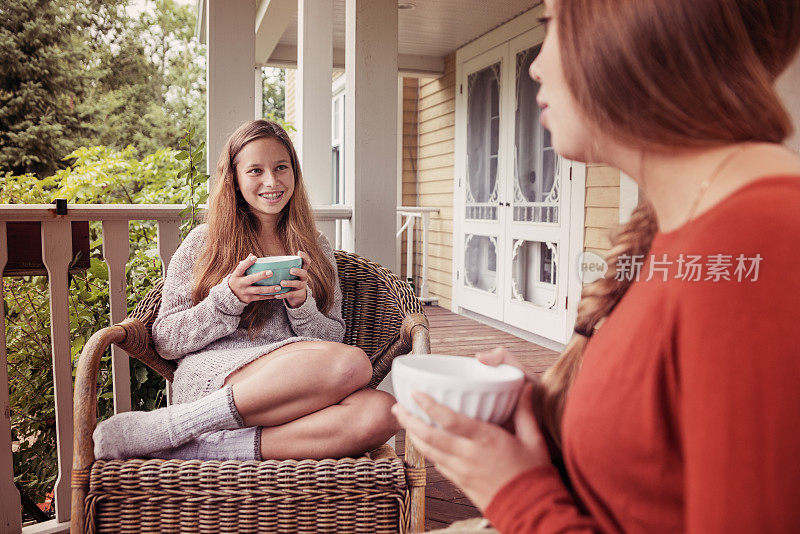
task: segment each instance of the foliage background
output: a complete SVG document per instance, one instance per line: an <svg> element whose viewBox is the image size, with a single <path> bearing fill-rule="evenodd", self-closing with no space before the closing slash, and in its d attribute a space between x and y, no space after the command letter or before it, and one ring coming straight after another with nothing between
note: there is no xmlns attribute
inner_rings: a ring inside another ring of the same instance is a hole
<svg viewBox="0 0 800 534"><path fill-rule="evenodd" d="M15 481L34 502L43 502L47 492L51 491L57 475L54 397L51 357L48 282L45 276L5 277L4 286L7 349L9 370L12 438L19 445L14 454ZM205 175L195 173L191 178L186 171L192 158L202 159L202 147L181 151L165 148L138 160L132 147L121 150L97 146L79 148L69 156L75 160L73 165L45 179L37 180L31 175L5 174L0 203L39 203L44 198L66 198L71 203L189 203L194 188L194 204L205 202ZM102 256L102 229L100 221L90 224L90 268L70 276L70 335L73 369L87 339L103 325L109 324L108 271ZM129 312L161 276L161 264L154 246L156 242L156 225L153 221L130 225L130 260L126 269ZM165 383L158 375L136 360L131 360L133 409L151 410L164 405ZM102 358L99 386L99 418L103 419L113 414L113 392L109 350ZM184 234L190 229L186 224Z"/></svg>
<svg viewBox="0 0 800 534"><path fill-rule="evenodd" d="M205 203L205 160L201 140L205 138L205 47L194 38L195 16L194 4L184 5L171 0L147 0L144 10L131 14L126 0L2 0L0 10L0 203L49 203L64 197L71 203ZM15 481L24 496L40 503L52 489L57 473L48 289L46 276L4 277L4 296L11 404L12 438L18 446L14 453ZM70 327L73 364L92 332L109 323L107 269L102 259L102 230L100 222L90 224L90 269L70 275ZM156 227L154 222L130 223L130 259L126 271L129 311L161 276L161 266L155 249ZM164 381L137 361L131 361L133 409L153 409L164 404ZM284 123L284 71L277 69L262 70L264 116ZM99 391L100 419L114 413L109 351L102 359ZM184 236L195 221L189 220L181 229Z"/></svg>

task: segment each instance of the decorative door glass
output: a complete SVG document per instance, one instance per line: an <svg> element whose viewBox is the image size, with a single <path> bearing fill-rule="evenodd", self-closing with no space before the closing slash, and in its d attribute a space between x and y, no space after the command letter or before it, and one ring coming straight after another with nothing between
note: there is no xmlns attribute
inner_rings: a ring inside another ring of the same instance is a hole
<svg viewBox="0 0 800 534"><path fill-rule="evenodd" d="M497 285L497 239L492 236L486 236L467 234L465 238L465 285L492 293L496 293Z"/></svg>
<svg viewBox="0 0 800 534"><path fill-rule="evenodd" d="M558 247L557 243L523 240L514 240L512 252L512 299L519 301L528 302L544 308L553 308L557 301L557 269Z"/></svg>
<svg viewBox="0 0 800 534"><path fill-rule="evenodd" d="M499 62L468 75L467 148L466 219L489 220L498 220L498 163L500 128L500 74L501 66Z"/></svg>
<svg viewBox="0 0 800 534"><path fill-rule="evenodd" d="M536 95L540 86L528 74L530 65L541 49L541 45L516 53L516 99L515 134L515 173L513 203L513 221L518 222L547 223L559 224L559 197L560 181L557 175L558 158L552 148L550 134L539 122L539 109L536 103Z"/></svg>

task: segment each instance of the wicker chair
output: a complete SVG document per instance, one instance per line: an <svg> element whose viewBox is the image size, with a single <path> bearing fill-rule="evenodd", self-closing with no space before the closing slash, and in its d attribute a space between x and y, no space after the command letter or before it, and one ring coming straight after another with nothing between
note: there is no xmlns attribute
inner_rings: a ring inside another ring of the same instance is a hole
<svg viewBox="0 0 800 534"><path fill-rule="evenodd" d="M424 530L425 467L423 458L406 442L406 464L386 445L360 459L236 461L127 460L94 461L92 434L96 426L98 369L102 354L113 342L171 381L177 363L160 358L151 341L151 328L159 308L163 282L159 282L123 322L96 332L87 343L78 362L74 395L74 454L72 478L71 532L315 532L400 532ZM360 347L373 359L373 377L368 387L376 387L390 370L392 358L403 353L430 353L427 319L409 285L388 270L355 254L335 251L343 297L343 313L346 323L345 343Z"/></svg>

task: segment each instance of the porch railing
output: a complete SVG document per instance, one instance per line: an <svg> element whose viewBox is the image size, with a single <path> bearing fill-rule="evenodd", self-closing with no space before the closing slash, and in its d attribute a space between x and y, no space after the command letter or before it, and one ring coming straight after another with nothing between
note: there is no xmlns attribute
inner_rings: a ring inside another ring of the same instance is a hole
<svg viewBox="0 0 800 534"><path fill-rule="evenodd" d="M396 212L404 218L404 222L396 235L398 239L406 230L406 245L407 249L406 256L406 276L413 281L414 249L415 236L414 231L416 219L420 219L422 232L421 250L422 254L422 263L419 275L421 280L417 293L420 301L426 304L436 304L439 299L430 296L428 285L428 236L431 214L439 213L440 209L435 207L424 207L398 206Z"/></svg>
<svg viewBox="0 0 800 534"><path fill-rule="evenodd" d="M127 314L125 269L130 252L129 221L155 221L157 225L157 242L155 246L164 272L180 242L180 228L182 205L130 205L126 204L90 205L68 205L66 215L57 215L55 205L16 205L0 204L0 274L4 270L8 259L6 222L41 222L42 259L48 274L57 444L58 474L54 489L57 519L22 529L19 494L13 482L13 472L9 388L7 365L0 365L0 475L0 531L32 533L63 532L69 530L70 500L70 485L73 449L72 363L71 359L67 269L72 259L71 226L72 221L101 221L103 237L103 258L108 266L110 318L112 324L123 320ZM113 394L115 412L131 410L130 376L127 355L115 347L112 352ZM352 209L344 206L314 207L315 218L324 227L352 218ZM4 304L0 298L0 359L7 361ZM2 293L2 277L0 277L0 293Z"/></svg>

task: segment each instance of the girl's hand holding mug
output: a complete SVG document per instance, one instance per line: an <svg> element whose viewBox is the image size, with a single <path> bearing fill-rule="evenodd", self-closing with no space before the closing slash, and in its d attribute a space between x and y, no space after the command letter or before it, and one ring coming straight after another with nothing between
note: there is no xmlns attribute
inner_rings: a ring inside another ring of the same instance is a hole
<svg viewBox="0 0 800 534"><path fill-rule="evenodd" d="M296 308L302 305L306 300L308 283L308 271L311 261L307 253L300 251L296 254L303 259L303 268L291 268L290 274L297 276L299 280L284 280L278 285L271 286L253 285L258 281L266 279L272 276L273 272L268 270L247 275L245 271L256 262L257 257L252 254L237 265L230 278L228 284L232 291L242 303L249 303L255 301L275 299L285 299L289 307ZM292 289L288 292L280 294L273 294L287 287Z"/></svg>
<svg viewBox="0 0 800 534"><path fill-rule="evenodd" d="M303 263L302 268L291 268L290 274L297 276L299 280L285 280L281 282L281 287L288 287L292 288L289 292L279 295L277 295L273 298L282 298L286 300L287 304L290 308L296 308L301 306L305 303L307 296L308 278L308 272L311 262L310 256L306 253L302 251L298 251L297 255L303 259Z"/></svg>
<svg viewBox="0 0 800 534"><path fill-rule="evenodd" d="M261 294L272 289L271 287L259 286L254 285L257 281L269 278L273 273L269 270L262 271L247 275L245 271L256 262L257 257L252 254L239 263L232 273L229 279L228 284L231 290L241 302L246 303L274 298L274 296Z"/></svg>

